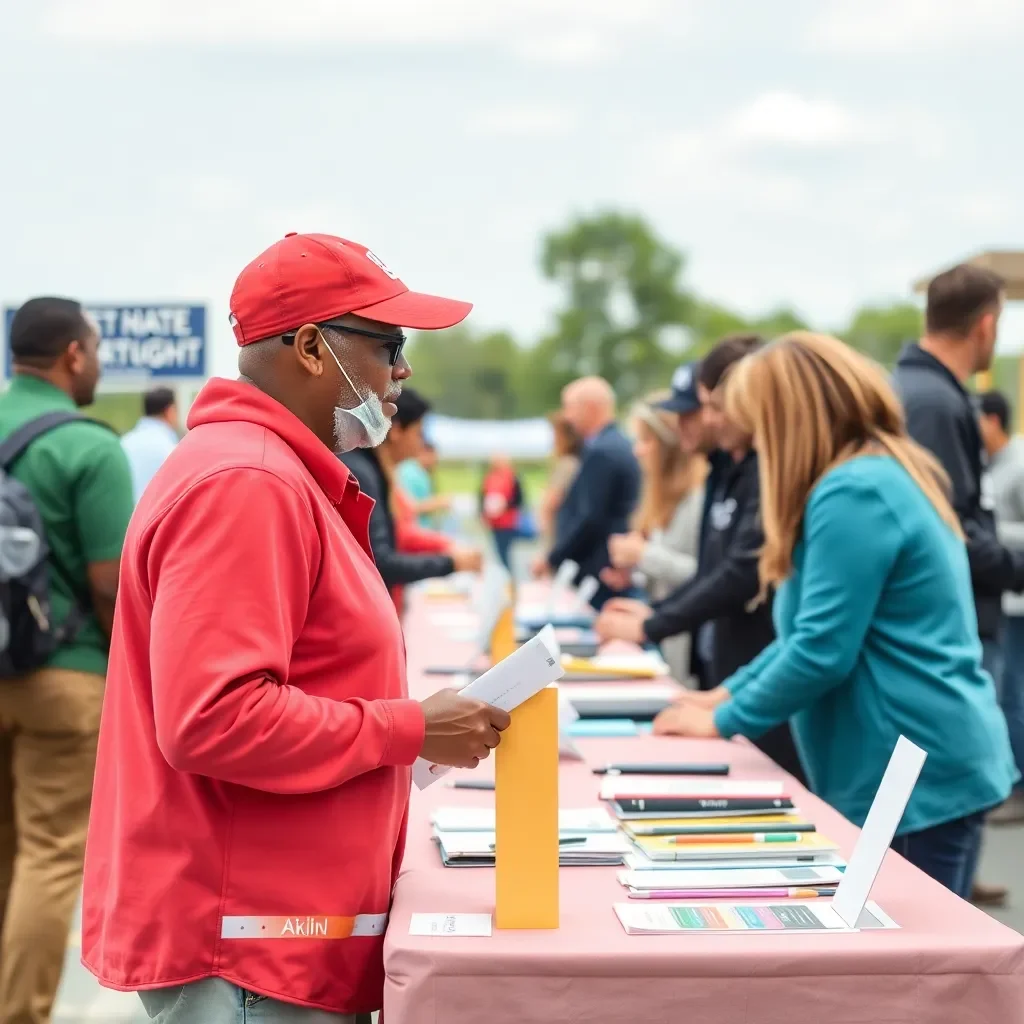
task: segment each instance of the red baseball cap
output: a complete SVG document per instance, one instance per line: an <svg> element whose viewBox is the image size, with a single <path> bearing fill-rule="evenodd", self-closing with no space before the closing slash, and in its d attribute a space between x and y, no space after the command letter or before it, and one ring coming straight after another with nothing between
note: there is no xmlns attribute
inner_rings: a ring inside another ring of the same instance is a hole
<svg viewBox="0 0 1024 1024"><path fill-rule="evenodd" d="M231 324L240 346L278 335L308 323L318 323L349 313L390 325L424 330L443 329L460 323L472 309L471 303L411 291L375 254L359 243L326 234L300 234L292 232L266 250L245 268L237 279L230 298Z"/></svg>

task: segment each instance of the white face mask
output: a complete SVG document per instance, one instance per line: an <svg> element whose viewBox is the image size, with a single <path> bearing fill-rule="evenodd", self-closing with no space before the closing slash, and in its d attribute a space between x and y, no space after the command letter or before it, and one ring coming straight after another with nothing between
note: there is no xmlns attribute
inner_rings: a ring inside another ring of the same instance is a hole
<svg viewBox="0 0 1024 1024"><path fill-rule="evenodd" d="M355 386L334 350L321 333L321 338L356 397L361 398L360 404L353 408L336 407L334 414L334 430L337 453L343 453L359 448L371 448L379 446L387 436L391 423L383 410L382 399L369 389L364 397Z"/></svg>

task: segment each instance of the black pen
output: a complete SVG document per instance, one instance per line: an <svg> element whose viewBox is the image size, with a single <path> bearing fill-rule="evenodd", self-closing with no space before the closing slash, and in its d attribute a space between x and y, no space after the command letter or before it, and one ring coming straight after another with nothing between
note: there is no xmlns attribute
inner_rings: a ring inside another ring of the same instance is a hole
<svg viewBox="0 0 1024 1024"><path fill-rule="evenodd" d="M729 764L701 763L635 763L625 764L612 764L592 769L593 774L604 775L642 774L659 775L702 775L723 776L729 774Z"/></svg>
<svg viewBox="0 0 1024 1024"><path fill-rule="evenodd" d="M586 843L588 837L584 835L585 836L559 837L559 845L569 845L582 844ZM491 850L495 850L495 844L493 843L488 845Z"/></svg>
<svg viewBox="0 0 1024 1024"><path fill-rule="evenodd" d="M481 780L465 779L463 780L456 780L450 783L451 788L460 789L477 790L492 791L496 788L493 780Z"/></svg>

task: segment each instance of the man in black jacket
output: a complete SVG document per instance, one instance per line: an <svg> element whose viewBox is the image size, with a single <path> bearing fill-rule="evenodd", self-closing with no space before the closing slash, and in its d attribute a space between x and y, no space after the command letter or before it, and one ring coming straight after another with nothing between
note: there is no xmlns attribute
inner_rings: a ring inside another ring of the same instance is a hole
<svg viewBox="0 0 1024 1024"><path fill-rule="evenodd" d="M411 388L405 388L396 401L397 411L392 420L387 440L378 448L359 448L341 455L341 460L354 475L362 492L375 500L369 523L370 541L375 561L382 578L389 588L430 578L443 577L458 571L479 571L483 560L479 549L466 547L453 543L448 553L431 554L402 552L397 548L395 525L392 510L392 467L404 459L418 454L423 442L422 431L423 420L430 409L429 403Z"/></svg>
<svg viewBox="0 0 1024 1024"><path fill-rule="evenodd" d="M622 638L641 643L658 643L670 636L689 632L694 640L691 649L692 671L703 689L712 689L753 659L775 639L770 600L752 606L759 592L758 555L763 542L757 457L749 441L722 413L720 384L733 365L764 342L757 335L735 335L722 339L708 354L699 369L697 383L707 435L716 446L709 459L711 470L706 486L697 574L651 608L637 601L618 599L609 604L594 626L602 639ZM802 781L805 777L787 723L757 739L757 746L783 768Z"/></svg>
<svg viewBox="0 0 1024 1024"><path fill-rule="evenodd" d="M992 508L982 493L983 448L976 407L964 385L975 373L989 369L993 358L1005 286L1001 278L990 271L964 263L936 276L928 286L924 335L919 343L908 345L899 357L892 379L904 406L910 437L934 454L950 477L952 504L960 519L966 539L979 632L983 645L985 667L998 679L999 631L1002 592L1024 590L1024 553L1011 551L998 542ZM992 905L1003 903L1008 892L1003 887L975 885L974 902Z"/></svg>
<svg viewBox="0 0 1024 1024"><path fill-rule="evenodd" d="M628 532L630 519L639 495L640 471L630 443L615 423L616 404L614 391L604 379L588 376L569 384L562 393L562 410L566 420L584 441L580 468L557 512L554 544L547 556L540 556L533 564L533 575L545 576L558 569L563 561L572 560L580 566L577 581L589 575L597 578L610 563L607 544L609 536ZM613 592L603 582L591 602L599 610Z"/></svg>

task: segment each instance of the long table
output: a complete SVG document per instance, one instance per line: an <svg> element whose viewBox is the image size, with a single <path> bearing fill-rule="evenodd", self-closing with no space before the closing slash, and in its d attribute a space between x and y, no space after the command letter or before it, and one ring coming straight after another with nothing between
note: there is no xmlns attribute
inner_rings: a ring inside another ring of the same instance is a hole
<svg viewBox="0 0 1024 1024"><path fill-rule="evenodd" d="M409 935L411 913L491 913L494 905L494 870L444 868L430 834L429 814L439 805L491 806L494 793L453 789L438 783L412 798L407 853L396 889L386 941L384 1018L387 1024L627 1024L631 1022L686 1024L960 1024L1024 1024L1024 938L944 889L894 853L888 854L871 897L901 926L899 930L836 935L762 934L628 936L620 926L611 905L627 898L613 868L575 867L561 870L561 926L556 931L495 931L490 938L418 937ZM729 761L733 778L787 778L798 806L849 856L859 831L744 741L700 741L648 736L632 739L577 741L590 766L616 760ZM449 639L433 621L442 605L414 596L406 625L412 693L423 698L445 682L422 673L427 664L459 662L471 649ZM600 778L586 764L563 762L560 771L560 806L587 806L597 803ZM490 772L487 762L474 775Z"/></svg>

